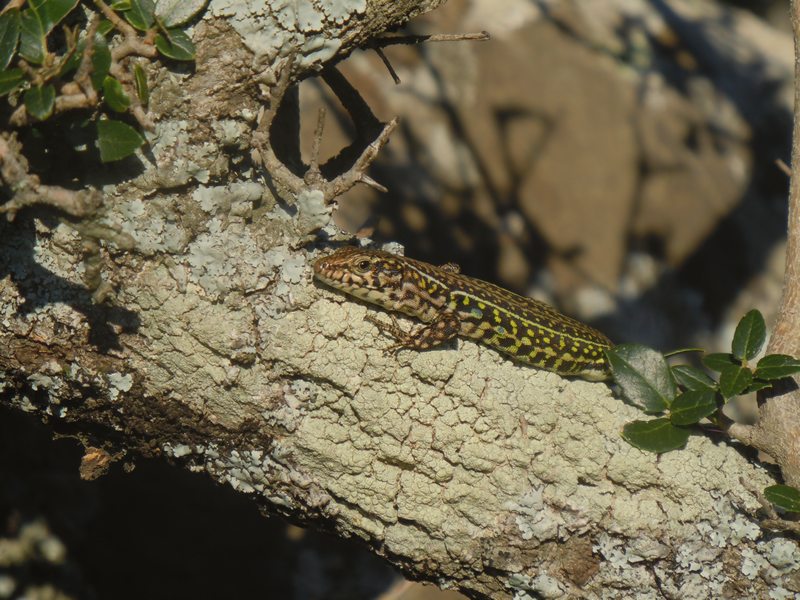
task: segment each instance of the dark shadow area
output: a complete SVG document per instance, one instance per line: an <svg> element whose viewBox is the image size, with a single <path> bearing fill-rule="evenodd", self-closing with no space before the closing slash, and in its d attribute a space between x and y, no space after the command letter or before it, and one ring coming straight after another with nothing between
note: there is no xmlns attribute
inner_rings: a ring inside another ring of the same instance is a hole
<svg viewBox="0 0 800 600"><path fill-rule="evenodd" d="M356 543L286 525L281 519L263 517L252 500L199 474L155 460L138 460L132 473L126 474L118 462L107 475L89 483L78 479L81 446L72 439L51 440L52 431L33 417L0 407L0 535L15 538L23 526L40 518L67 549L64 561L58 563L32 558L9 572L20 587L48 583L76 598L154 599L247 598L367 599L376 597L397 579L395 571Z"/></svg>
<svg viewBox="0 0 800 600"><path fill-rule="evenodd" d="M58 221L51 211L43 208L33 208L20 211L12 223L0 218L0 241L2 248L0 259L0 278L9 277L25 300L18 310L20 314L25 315L45 306L57 303L65 303L82 314L89 325L89 342L102 352L122 348L115 328L123 332L136 332L140 324L140 318L136 313L125 308L106 304L99 305L92 302L91 293L85 286L74 283L50 271L38 263L35 256L36 234L34 219L38 219L48 227L55 227Z"/></svg>

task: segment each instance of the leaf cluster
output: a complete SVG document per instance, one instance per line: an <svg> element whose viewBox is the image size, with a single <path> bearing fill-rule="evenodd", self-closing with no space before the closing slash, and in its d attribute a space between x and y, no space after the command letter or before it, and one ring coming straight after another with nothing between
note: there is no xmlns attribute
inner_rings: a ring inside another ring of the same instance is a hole
<svg viewBox="0 0 800 600"><path fill-rule="evenodd" d="M85 102L73 101L71 105L77 108L97 108L86 125L95 127L95 139L103 162L115 161L129 156L145 142L140 126L134 127L119 119L109 118L108 114L131 115L134 105L145 108L150 100L145 70L139 62L124 68L117 62L137 52L115 56L114 48L125 41L133 48L130 38L135 35L137 43L154 46L163 57L181 61L194 60L194 45L173 14L179 4L165 0L118 0L107 6L100 0L94 0L102 15L94 13L99 22L95 28L89 27L77 0L29 0L21 8L11 7L0 13L0 97L7 96L12 106L23 104L29 116L40 122L55 117L69 102L60 102L61 98L76 97L75 91L83 89ZM66 23L82 21L85 26L82 31ZM187 20L185 7L180 17L182 23Z"/></svg>
<svg viewBox="0 0 800 600"><path fill-rule="evenodd" d="M606 351L613 378L627 400L655 418L634 421L623 426L622 437L632 445L646 451L661 453L682 448L693 431L704 421L717 425L721 421L721 408L734 397L769 388L777 381L800 373L800 360L788 355L772 354L764 356L753 367L752 362L761 351L766 340L766 324L759 310L751 310L741 319L736 328L729 353L714 353L703 356L702 363L708 371L686 364L669 366L664 355L646 346L635 344L622 344ZM786 510L800 512L800 491L788 486L773 486L764 491L768 499Z"/></svg>

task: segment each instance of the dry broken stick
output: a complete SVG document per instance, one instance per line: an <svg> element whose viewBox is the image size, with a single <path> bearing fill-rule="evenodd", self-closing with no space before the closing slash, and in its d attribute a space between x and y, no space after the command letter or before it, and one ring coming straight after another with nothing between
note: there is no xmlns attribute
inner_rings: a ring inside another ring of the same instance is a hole
<svg viewBox="0 0 800 600"><path fill-rule="evenodd" d="M401 81L399 77L382 49L387 46L400 44L413 45L425 42L438 42L461 41L469 40L476 41L486 41L490 39L490 34L485 31L474 33L448 34L416 35L388 35L377 38L368 45L374 50L381 60L395 83L400 85Z"/></svg>
<svg viewBox="0 0 800 600"><path fill-rule="evenodd" d="M260 161L273 179L280 185L296 196L304 190L313 189L322 193L326 205L358 183L364 183L382 191L387 190L368 176L366 171L388 139L398 122L397 117L384 125L379 134L363 148L359 156L348 170L329 180L322 176L318 162L319 148L324 128L325 111L320 112L313 142L311 162L304 177L296 176L275 154L270 137L272 127L282 101L293 84L292 80L293 70L289 62L283 68L271 92L270 105L263 112L253 142L259 156Z"/></svg>

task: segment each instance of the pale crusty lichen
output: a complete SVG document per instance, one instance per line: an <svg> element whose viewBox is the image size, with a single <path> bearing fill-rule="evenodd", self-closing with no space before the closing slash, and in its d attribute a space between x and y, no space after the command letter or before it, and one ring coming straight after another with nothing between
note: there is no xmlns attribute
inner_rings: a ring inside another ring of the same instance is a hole
<svg viewBox="0 0 800 600"><path fill-rule="evenodd" d="M267 64L273 62L278 55L291 49L298 51L302 56L304 68L320 65L334 57L341 46L340 34L342 26L350 20L363 16L366 9L366 0L338 0L331 2L322 2L309 0L268 2L264 1L244 3L231 0L212 0L208 9L211 15L225 18L242 37L245 44L253 53L257 64Z"/></svg>

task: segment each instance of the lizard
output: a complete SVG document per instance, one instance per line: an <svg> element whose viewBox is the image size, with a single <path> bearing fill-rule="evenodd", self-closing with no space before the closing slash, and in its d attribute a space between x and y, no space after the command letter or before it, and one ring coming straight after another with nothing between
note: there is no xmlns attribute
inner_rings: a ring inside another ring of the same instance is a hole
<svg viewBox="0 0 800 600"><path fill-rule="evenodd" d="M405 332L391 315L392 324L385 323L370 315L366 318L396 341L390 350L407 349L424 350L436 347L458 336L476 340L509 356L512 360L566 376L577 376L594 382L610 378L609 366L604 350L613 346L609 338L592 327L559 312L545 303L519 295L494 284L462 274L457 264L449 263L439 266L378 250L347 246L314 260L313 269L316 279L333 288L392 312L398 312L420 319L426 324L412 332Z"/></svg>

